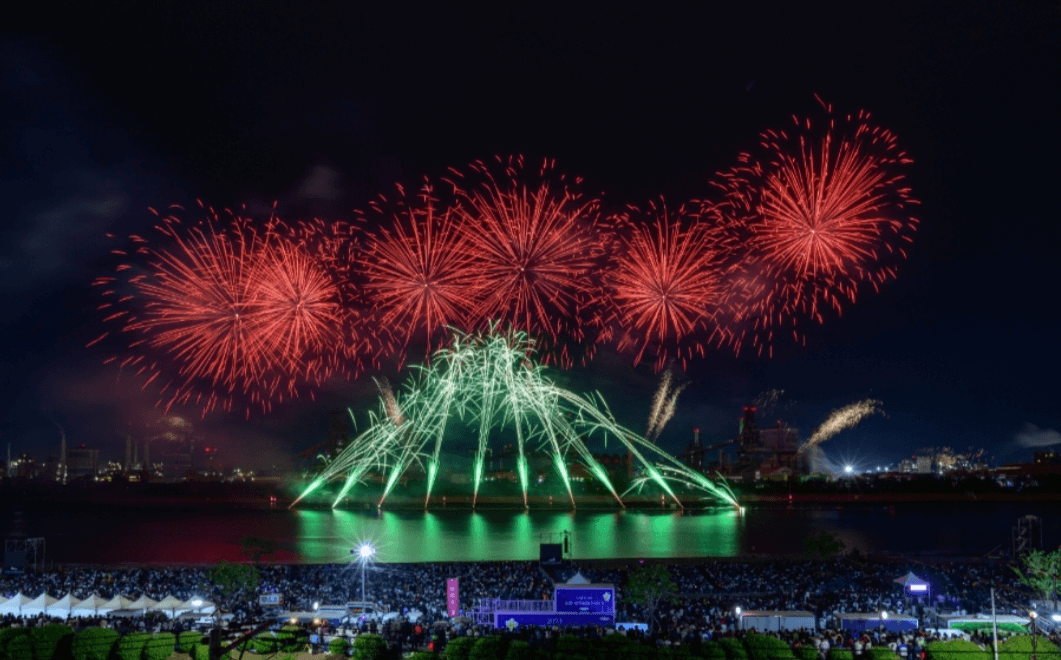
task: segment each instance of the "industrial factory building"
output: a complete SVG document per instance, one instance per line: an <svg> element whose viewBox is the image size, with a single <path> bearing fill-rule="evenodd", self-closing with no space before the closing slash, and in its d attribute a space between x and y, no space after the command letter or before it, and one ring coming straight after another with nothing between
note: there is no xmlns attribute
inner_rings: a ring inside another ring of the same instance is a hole
<svg viewBox="0 0 1061 660"><path fill-rule="evenodd" d="M756 419L756 405L743 407L743 414L739 421L738 434L732 439L708 446L700 444L699 429L694 429L694 440L687 447L683 456L686 465L703 472L720 472L728 477L749 480L783 478L808 472L809 464L805 456L798 453L801 442L798 429L789 427L779 420L772 425L760 428Z"/></svg>

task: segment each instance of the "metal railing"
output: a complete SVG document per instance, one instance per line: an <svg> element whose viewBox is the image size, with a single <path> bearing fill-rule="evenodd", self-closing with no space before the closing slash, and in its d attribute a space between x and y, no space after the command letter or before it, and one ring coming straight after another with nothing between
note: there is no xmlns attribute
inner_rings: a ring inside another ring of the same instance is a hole
<svg viewBox="0 0 1061 660"><path fill-rule="evenodd" d="M551 600L508 600L489 598L480 599L480 603L479 612L490 613L497 611L536 612L545 612L554 611L554 602Z"/></svg>

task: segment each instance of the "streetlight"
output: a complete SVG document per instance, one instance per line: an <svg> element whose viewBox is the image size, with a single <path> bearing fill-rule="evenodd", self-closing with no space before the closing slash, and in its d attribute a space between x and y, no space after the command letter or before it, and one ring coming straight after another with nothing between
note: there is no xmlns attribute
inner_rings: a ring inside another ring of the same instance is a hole
<svg viewBox="0 0 1061 660"><path fill-rule="evenodd" d="M1038 617L1038 613L1035 611L1029 611L1030 625L1031 643L1032 647L1030 659L1035 660L1037 657L1037 628L1036 621Z"/></svg>
<svg viewBox="0 0 1061 660"><path fill-rule="evenodd" d="M376 552L376 550L370 543L366 542L360 545L356 550L361 565L362 583L362 610L365 615L365 610L364 603L367 602L366 579L366 563L372 559ZM355 552L353 549L351 552Z"/></svg>
<svg viewBox="0 0 1061 660"><path fill-rule="evenodd" d="M1051 617L1052 620L1056 622L1061 622L1061 614L1054 613Z"/></svg>
<svg viewBox="0 0 1061 660"><path fill-rule="evenodd" d="M880 614L880 626L882 633L885 625L884 623L888 618L888 612L882 610Z"/></svg>

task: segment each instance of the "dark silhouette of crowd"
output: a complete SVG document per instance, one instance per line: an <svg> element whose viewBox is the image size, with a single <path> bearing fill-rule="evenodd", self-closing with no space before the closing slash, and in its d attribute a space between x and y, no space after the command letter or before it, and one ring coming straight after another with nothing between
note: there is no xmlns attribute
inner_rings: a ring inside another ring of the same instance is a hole
<svg viewBox="0 0 1061 660"><path fill-rule="evenodd" d="M656 610L649 643L688 644L734 633L735 610L803 610L813 613L820 630L838 613L886 611L925 618L929 610L963 613L990 611L990 586L1009 596L1001 599L999 612L1012 612L1021 597L1019 581L1008 565L999 562L977 561L932 564L843 560L814 561L802 560L743 561L707 559L667 566L676 588L674 595L663 599ZM616 622L649 621L649 612L623 595L631 573L641 565L640 561L577 563L547 571L534 562L492 562L399 564L369 563L366 568L367 599L388 616L357 623L358 630L381 632L391 639L414 645L465 635L487 634L486 623L464 618L451 621L446 615L445 579L459 578L461 611L467 615L479 607L480 599L541 600L551 599L554 583L567 582L577 573L590 582L616 585ZM232 626L261 620L277 612L259 603L260 595L282 594L284 611L312 611L314 604L333 605L362 600L360 563L312 565L258 565L258 588L225 594L208 579L208 567L128 568L63 567L0 577L0 595L11 596L18 592L33 598L45 591L56 597L69 592L82 599L95 594L107 599L119 594L135 599L142 595L158 600L170 594L185 601L196 596L213 602L232 615ZM894 581L911 570L930 584L930 592L913 596ZM151 625L170 629L174 624L159 616L156 622L111 621L111 625L150 629ZM560 630L530 628L520 633L533 636L535 643L547 644ZM898 644L897 636L876 636L871 643ZM836 632L832 644L853 645L854 641ZM797 633L782 634L791 644L802 643ZM575 629L576 634L601 634L592 629ZM641 633L623 629L622 633L638 637Z"/></svg>

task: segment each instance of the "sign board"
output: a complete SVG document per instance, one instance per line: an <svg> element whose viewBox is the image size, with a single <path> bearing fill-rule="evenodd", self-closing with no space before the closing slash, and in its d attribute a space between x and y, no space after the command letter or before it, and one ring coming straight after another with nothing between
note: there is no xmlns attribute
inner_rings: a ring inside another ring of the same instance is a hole
<svg viewBox="0 0 1061 660"><path fill-rule="evenodd" d="M446 580L446 592L447 614L451 618L459 615L460 611L459 588L459 579L453 578Z"/></svg>
<svg viewBox="0 0 1061 660"><path fill-rule="evenodd" d="M559 613L600 613L615 615L615 592L614 587L571 587L557 586L555 590L555 610Z"/></svg>
<svg viewBox="0 0 1061 660"><path fill-rule="evenodd" d="M542 543L540 546L540 564L546 566L559 566L563 565L563 546L558 543Z"/></svg>
<svg viewBox="0 0 1061 660"><path fill-rule="evenodd" d="M589 625L614 626L615 618L613 614L595 614L560 612L513 612L497 611L494 616L494 626L499 629L517 629L524 626L531 625L539 626L552 625L564 626L575 625L584 626Z"/></svg>
<svg viewBox="0 0 1061 660"><path fill-rule="evenodd" d="M259 596L259 604L265 606L279 606L283 604L283 594L273 593L275 594L264 594Z"/></svg>

